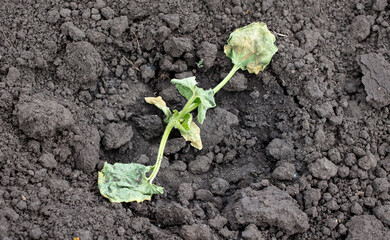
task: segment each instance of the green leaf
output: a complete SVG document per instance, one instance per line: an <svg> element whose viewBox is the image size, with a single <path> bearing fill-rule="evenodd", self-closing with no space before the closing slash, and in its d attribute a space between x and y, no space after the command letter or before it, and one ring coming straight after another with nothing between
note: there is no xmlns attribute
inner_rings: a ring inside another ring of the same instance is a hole
<svg viewBox="0 0 390 240"><path fill-rule="evenodd" d="M195 101L199 101L198 112L197 119L200 124L203 124L204 120L206 117L206 113L208 109L216 107L216 104L214 98L214 93L213 89L204 90L200 88L199 88L197 92L198 96L198 99Z"/></svg>
<svg viewBox="0 0 390 240"><path fill-rule="evenodd" d="M214 93L213 89L205 90L196 86L196 84L195 77L188 77L190 78L178 79L172 79L171 82L176 85L177 88L182 95L188 100L194 95L195 93L197 98L193 102L199 104L198 109L198 113L197 117L199 124L203 124L204 120L206 117L206 113L208 109L213 108L216 106L214 98Z"/></svg>
<svg viewBox="0 0 390 240"><path fill-rule="evenodd" d="M152 104L159 108L159 109L163 111L166 116L166 119L168 119L172 114L170 110L166 105L165 101L163 100L161 96L157 96L159 97L146 97L144 98L145 100L148 104Z"/></svg>
<svg viewBox="0 0 390 240"><path fill-rule="evenodd" d="M183 127L185 126L182 126L183 119L179 119L179 112L177 110L173 110L173 112L174 112L172 116L169 120L169 121L174 127L175 128L182 131L186 131L189 130ZM192 119L192 116L191 117Z"/></svg>
<svg viewBox="0 0 390 240"><path fill-rule="evenodd" d="M176 88L178 89L182 96L183 96L188 100L192 97L195 92L197 82L195 81L195 77L193 76L194 77L190 77L182 79L173 79L172 78L171 83L175 84Z"/></svg>
<svg viewBox="0 0 390 240"><path fill-rule="evenodd" d="M146 178L146 173L154 169L152 166L145 166L141 164L131 163L130 164L116 163L113 165L106 162L102 170L98 174L98 187L102 195L110 200L110 202L142 202L145 200L151 200L151 196L154 194L163 194L163 188L154 184L150 184Z"/></svg>
<svg viewBox="0 0 390 240"><path fill-rule="evenodd" d="M181 120L180 119L181 125L185 131L186 131L190 130L192 121L192 117L193 118L191 113L187 113Z"/></svg>

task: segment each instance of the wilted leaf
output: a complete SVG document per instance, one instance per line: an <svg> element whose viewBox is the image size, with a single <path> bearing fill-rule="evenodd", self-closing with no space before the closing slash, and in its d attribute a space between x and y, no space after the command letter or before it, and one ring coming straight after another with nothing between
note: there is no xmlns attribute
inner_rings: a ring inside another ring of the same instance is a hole
<svg viewBox="0 0 390 240"><path fill-rule="evenodd" d="M228 44L224 46L224 51L227 57L231 59L234 65L239 66L243 70L248 70L249 73L254 73L256 74L263 70L270 63L272 56L276 53L278 49L274 43L275 41L275 37L267 28L266 24L264 23L255 22L247 26L238 29L231 33L228 40Z"/></svg>
<svg viewBox="0 0 390 240"><path fill-rule="evenodd" d="M152 104L159 108L159 109L163 111L167 118L169 118L172 114L170 110L166 105L165 101L163 100L161 96L157 96L159 97L146 97L144 98L145 100L148 104Z"/></svg>
<svg viewBox="0 0 390 240"><path fill-rule="evenodd" d="M170 120L170 122L174 127L174 128L178 129L186 141L190 141L192 146L198 149L202 149L202 144L200 136L200 130L198 126L192 121L192 117L193 118L191 113L186 113L183 118L179 118L179 113L175 109L173 114Z"/></svg>
<svg viewBox="0 0 390 240"><path fill-rule="evenodd" d="M191 122L189 130L185 131L180 131L181 134L186 141L190 141L192 146L200 150L202 149L202 144L200 136L200 128L193 122Z"/></svg>
<svg viewBox="0 0 390 240"><path fill-rule="evenodd" d="M145 200L151 200L151 196L154 194L163 194L163 188L149 183L146 178L146 173L154 169L152 166L145 166L141 164L131 163L130 164L116 163L113 165L106 162L102 170L98 174L98 187L102 195L110 200L110 202L142 202Z"/></svg>

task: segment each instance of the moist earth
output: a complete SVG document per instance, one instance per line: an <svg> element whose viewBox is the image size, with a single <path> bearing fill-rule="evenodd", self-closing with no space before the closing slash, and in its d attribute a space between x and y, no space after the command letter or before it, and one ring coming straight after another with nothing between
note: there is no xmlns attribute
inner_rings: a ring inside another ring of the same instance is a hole
<svg viewBox="0 0 390 240"><path fill-rule="evenodd" d="M287 1L264 0L126 1L1 0L0 8L0 239L161 239L211 240L216 239L390 239L390 124L389 115L390 93L390 7L388 0L314 1L305 0ZM144 102L144 97L161 95L170 107L181 108L185 102L169 79L196 76L200 86L206 89L213 87L228 73L232 65L222 51L231 31L256 21L264 22L275 35L279 50L268 67L257 76L240 70L216 96L217 108L209 110L205 123L200 126L204 149L200 151L193 148L174 131L170 136L161 170L154 183L165 187L164 193L142 203L112 204L98 193L97 174L105 162L154 164L164 124L162 112Z"/></svg>

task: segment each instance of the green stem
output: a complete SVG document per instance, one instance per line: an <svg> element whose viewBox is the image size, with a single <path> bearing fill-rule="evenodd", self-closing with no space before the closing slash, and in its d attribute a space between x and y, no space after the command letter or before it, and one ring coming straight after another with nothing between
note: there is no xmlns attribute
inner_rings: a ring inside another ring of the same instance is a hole
<svg viewBox="0 0 390 240"><path fill-rule="evenodd" d="M155 178L160 168L163 157L165 147L170 133L173 128L173 124L169 123L168 123L161 140L159 148L156 162L153 168L153 172L151 174L147 179L151 185ZM188 101L181 111L180 111L177 119L180 119L184 117L184 115L194 110L198 107L199 103L193 103L197 97L194 93L193 95ZM214 94L218 92L231 78L240 67L235 65L234 65L230 72L228 74L213 90Z"/></svg>
<svg viewBox="0 0 390 240"><path fill-rule="evenodd" d="M235 73L236 71L240 69L241 68L235 65L231 70L227 76L213 89L214 94L220 90L231 78ZM194 103L189 107L189 111L187 112L190 112L194 110L198 107L199 103Z"/></svg>
<svg viewBox="0 0 390 240"><path fill-rule="evenodd" d="M156 162L154 166L153 171L151 174L147 179L150 183L151 185L152 183L152 182L156 176L159 170L163 157L164 150L170 133L173 127L169 122L165 129L164 133L161 140L159 148Z"/></svg>
<svg viewBox="0 0 390 240"><path fill-rule="evenodd" d="M170 133L174 126L170 123L168 123L165 130L161 140L159 148L156 162L153 168L153 172L151 174L147 179L151 185L160 168L163 157L165 147ZM183 118L186 113L190 112L190 110L189 110L197 96L194 94L188 101L181 111L179 112L178 119L179 119Z"/></svg>
<svg viewBox="0 0 390 240"><path fill-rule="evenodd" d="M178 119L180 119L184 117L184 115L191 111L192 111L191 108L194 104L194 100L198 97L196 94L193 94L193 95L188 101L181 111L179 112Z"/></svg>
<svg viewBox="0 0 390 240"><path fill-rule="evenodd" d="M233 66L233 67L226 77L215 87L214 86L213 92L214 90L214 94L218 92L231 78L240 67L236 65Z"/></svg>
<svg viewBox="0 0 390 240"><path fill-rule="evenodd" d="M193 103L189 108L188 112L190 112L194 110L198 107L199 103Z"/></svg>

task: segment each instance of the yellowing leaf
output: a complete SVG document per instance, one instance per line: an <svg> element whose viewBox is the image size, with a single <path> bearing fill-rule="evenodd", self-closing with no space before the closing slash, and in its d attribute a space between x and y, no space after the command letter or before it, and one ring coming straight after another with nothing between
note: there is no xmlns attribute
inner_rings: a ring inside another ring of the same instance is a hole
<svg viewBox="0 0 390 240"><path fill-rule="evenodd" d="M233 64L239 67L243 70L248 70L248 72L258 74L258 72L263 70L270 62L273 56L277 51L278 49L274 43L275 41L275 37L267 28L265 23L256 22L238 29L231 33L226 46L225 44L224 51L226 55L232 60Z"/></svg>
<svg viewBox="0 0 390 240"><path fill-rule="evenodd" d="M162 107L166 107L166 103L165 102L162 98L163 97L159 96L157 97L145 97L145 101L150 104L153 104L159 107L159 108Z"/></svg>
<svg viewBox="0 0 390 240"><path fill-rule="evenodd" d="M182 118L179 118L180 113L175 110L172 116L169 121L173 126L174 128L178 129L186 141L190 141L192 146L200 150L202 149L202 144L200 136L200 129L192 120L192 114L190 113L185 114Z"/></svg>
<svg viewBox="0 0 390 240"><path fill-rule="evenodd" d="M180 130L180 132L183 137L186 141L190 141L192 146L200 150L202 149L202 142L200 136L200 128L193 122L191 122L190 127L190 128L188 131L184 131Z"/></svg>
<svg viewBox="0 0 390 240"><path fill-rule="evenodd" d="M165 101L161 98L163 97L160 96L156 97L146 97L144 98L145 100L148 104L152 104L159 108L159 109L163 111L167 118L169 118L171 116L171 112L169 108L167 107Z"/></svg>

